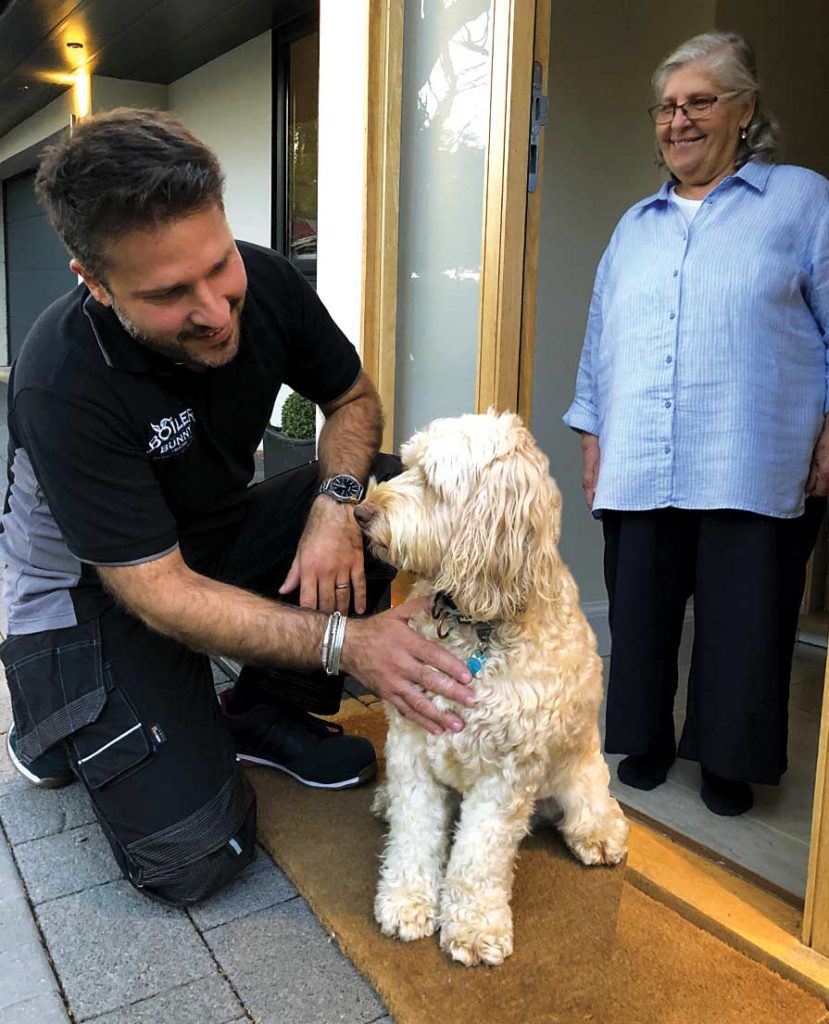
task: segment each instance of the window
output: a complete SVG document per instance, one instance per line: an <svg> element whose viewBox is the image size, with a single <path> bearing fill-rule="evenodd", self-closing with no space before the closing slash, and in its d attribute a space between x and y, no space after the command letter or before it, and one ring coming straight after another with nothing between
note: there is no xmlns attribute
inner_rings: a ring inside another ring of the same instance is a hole
<svg viewBox="0 0 829 1024"><path fill-rule="evenodd" d="M295 22L274 34L275 99L274 148L273 247L289 258L313 284L316 279L317 238L317 209L319 38L317 20L316 16Z"/></svg>

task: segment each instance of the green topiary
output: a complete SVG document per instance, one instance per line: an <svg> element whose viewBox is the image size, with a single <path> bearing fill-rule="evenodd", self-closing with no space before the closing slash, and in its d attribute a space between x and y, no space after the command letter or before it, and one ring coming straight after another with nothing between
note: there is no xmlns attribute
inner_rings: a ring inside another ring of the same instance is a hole
<svg viewBox="0 0 829 1024"><path fill-rule="evenodd" d="M296 392L292 392L286 399L283 405L281 413L281 433L286 437L299 440L307 440L315 437L316 429L316 407L314 403Z"/></svg>

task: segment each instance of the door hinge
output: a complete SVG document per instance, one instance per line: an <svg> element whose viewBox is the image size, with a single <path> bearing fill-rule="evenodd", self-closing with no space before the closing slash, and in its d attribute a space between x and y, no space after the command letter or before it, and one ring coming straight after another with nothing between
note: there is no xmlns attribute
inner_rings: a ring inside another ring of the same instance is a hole
<svg viewBox="0 0 829 1024"><path fill-rule="evenodd" d="M547 124L548 106L548 97L542 92L543 66L537 60L533 65L532 92L530 119L529 157L528 164L528 191L532 193L536 190L540 149L540 129Z"/></svg>

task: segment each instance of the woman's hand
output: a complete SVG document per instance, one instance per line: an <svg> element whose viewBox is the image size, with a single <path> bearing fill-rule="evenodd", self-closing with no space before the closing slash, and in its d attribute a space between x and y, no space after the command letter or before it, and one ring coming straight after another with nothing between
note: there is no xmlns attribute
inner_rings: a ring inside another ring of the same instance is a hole
<svg viewBox="0 0 829 1024"><path fill-rule="evenodd" d="M829 496L829 414L824 418L824 425L813 452L809 475L806 486L806 495L816 497L824 497Z"/></svg>
<svg viewBox="0 0 829 1024"><path fill-rule="evenodd" d="M582 488L584 492L588 509L592 511L593 504L600 464L600 449L598 436L585 432L581 432L581 447L583 463Z"/></svg>

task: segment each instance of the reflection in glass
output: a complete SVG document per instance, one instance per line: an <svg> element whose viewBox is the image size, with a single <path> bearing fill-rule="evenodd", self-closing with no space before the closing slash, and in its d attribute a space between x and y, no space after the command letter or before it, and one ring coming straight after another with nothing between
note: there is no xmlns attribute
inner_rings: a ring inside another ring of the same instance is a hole
<svg viewBox="0 0 829 1024"><path fill-rule="evenodd" d="M287 252L291 260L301 265L315 260L317 252L317 209L319 32L315 31L290 43L288 95L287 140L288 183L287 212Z"/></svg>
<svg viewBox="0 0 829 1024"><path fill-rule="evenodd" d="M477 349L484 178L489 117L492 35L491 0L420 0L405 5L398 281L398 323L395 383L395 440L397 444L434 417L474 410L477 372Z"/></svg>

